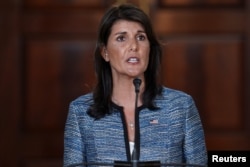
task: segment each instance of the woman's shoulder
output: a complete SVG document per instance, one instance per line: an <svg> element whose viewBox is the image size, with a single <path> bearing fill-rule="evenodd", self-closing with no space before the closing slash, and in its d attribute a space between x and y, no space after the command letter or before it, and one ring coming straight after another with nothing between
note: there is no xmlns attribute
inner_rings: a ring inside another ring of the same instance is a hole
<svg viewBox="0 0 250 167"><path fill-rule="evenodd" d="M181 104L179 103L190 105L188 104L193 103L193 101L192 97L188 94L180 90L178 90L171 88L163 86L162 89L161 95L156 98L156 100L162 103L177 104Z"/></svg>
<svg viewBox="0 0 250 167"><path fill-rule="evenodd" d="M71 100L70 107L78 107L89 108L89 106L93 104L93 95L92 93L88 93L83 95L82 95L78 97L72 101Z"/></svg>
<svg viewBox="0 0 250 167"><path fill-rule="evenodd" d="M165 97L190 97L190 95L183 91L167 87L163 86L162 89L162 96Z"/></svg>

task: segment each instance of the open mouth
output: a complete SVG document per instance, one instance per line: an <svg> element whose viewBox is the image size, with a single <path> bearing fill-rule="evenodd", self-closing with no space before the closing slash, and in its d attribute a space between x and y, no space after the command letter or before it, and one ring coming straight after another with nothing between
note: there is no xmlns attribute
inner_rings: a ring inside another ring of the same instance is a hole
<svg viewBox="0 0 250 167"><path fill-rule="evenodd" d="M139 59L134 57L132 57L128 59L127 62L132 63L138 63L139 61Z"/></svg>

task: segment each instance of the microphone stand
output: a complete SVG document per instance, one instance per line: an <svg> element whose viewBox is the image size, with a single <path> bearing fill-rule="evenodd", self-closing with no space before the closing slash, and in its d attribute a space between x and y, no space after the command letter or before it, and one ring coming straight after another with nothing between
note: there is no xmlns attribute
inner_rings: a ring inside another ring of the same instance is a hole
<svg viewBox="0 0 250 167"><path fill-rule="evenodd" d="M133 83L135 87L135 95L136 93L135 102L135 106L134 113L135 125L136 123L136 114L137 110L136 112L138 105L138 95L140 90L141 80L142 79L136 78L133 81ZM134 145L134 149L133 149L131 161L132 163L132 167L138 167L138 163L139 159L137 151L137 144L138 140L137 142L135 141ZM136 130L137 130L136 127L134 132L135 136L137 135Z"/></svg>

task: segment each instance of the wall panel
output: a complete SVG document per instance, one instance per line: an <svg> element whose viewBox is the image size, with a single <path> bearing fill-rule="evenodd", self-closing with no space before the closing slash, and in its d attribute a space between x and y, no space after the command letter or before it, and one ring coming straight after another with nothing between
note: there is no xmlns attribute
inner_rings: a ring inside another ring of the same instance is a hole
<svg viewBox="0 0 250 167"><path fill-rule="evenodd" d="M52 8L65 7L68 9L72 7L77 8L97 8L102 8L105 3L105 1L95 0L88 1L80 0L34 0L24 0L23 4L24 4L25 7L32 8L46 8L50 7Z"/></svg>
<svg viewBox="0 0 250 167"><path fill-rule="evenodd" d="M65 40L57 39L51 39L29 38L26 40L25 51L25 95L25 103L22 122L21 143L23 152L20 154L23 158L22 164L25 166L37 166L36 162L40 164L44 164L53 166L57 162L59 167L62 161L57 160L58 157L62 157L63 149L63 136L64 126L70 101L81 95L91 91L94 82L93 51L95 46L95 42L90 40L81 40L69 39ZM46 157L52 157L52 160L48 162Z"/></svg>
<svg viewBox="0 0 250 167"><path fill-rule="evenodd" d="M52 129L62 127L65 121L65 117L66 109L70 100L77 94L85 93L92 90L93 80L94 82L93 52L95 44L94 41L74 40L59 40L47 39L43 40L39 39L29 40L28 39L26 47L26 56L25 60L26 76L25 86L26 92L26 96L25 117L24 122L29 130L30 127L35 130L44 129L42 130L49 131Z"/></svg>
<svg viewBox="0 0 250 167"><path fill-rule="evenodd" d="M93 12L86 11L82 10L84 11L49 11L39 12L35 11L31 12L26 12L23 16L24 21L23 22L23 32L27 35L44 35L48 36L48 35L52 36L59 35L60 37L64 35L80 35L85 37L88 36L92 36L96 35L97 28L102 14L103 10L98 11L91 13Z"/></svg>
<svg viewBox="0 0 250 167"><path fill-rule="evenodd" d="M174 5L177 6L188 6L186 7L195 6L206 6L204 7L211 6L230 6L232 7L239 6L243 5L244 1L245 0L204 0L200 1L192 0L160 0L160 2L161 6L165 7Z"/></svg>
<svg viewBox="0 0 250 167"><path fill-rule="evenodd" d="M240 33L244 31L245 21L244 11L241 9L216 9L199 9L201 8L195 9L178 9L172 8L167 10L163 9L157 10L157 12L153 14L154 22L155 29L159 35L167 35L165 34L171 35L176 34L180 35L193 34L219 34L232 33L232 34L236 33Z"/></svg>
<svg viewBox="0 0 250 167"><path fill-rule="evenodd" d="M184 91L192 95L196 102L203 121L205 130L208 134L207 137L216 136L218 132L229 134L235 134L236 139L242 135L237 133L239 131L244 132L245 128L245 124L244 119L247 115L244 109L244 102L243 98L244 94L243 89L243 78L244 68L242 68L243 64L243 41L240 37L234 36L230 37L226 36L217 37L219 36L209 36L189 37L166 38L165 41L167 41L164 47L164 51L162 71L162 80L164 84L170 87ZM224 138L225 143L232 140L228 138ZM238 144L241 149L240 143L235 143L234 148ZM225 149L229 146L225 144ZM212 132L216 132L216 134L211 134Z"/></svg>

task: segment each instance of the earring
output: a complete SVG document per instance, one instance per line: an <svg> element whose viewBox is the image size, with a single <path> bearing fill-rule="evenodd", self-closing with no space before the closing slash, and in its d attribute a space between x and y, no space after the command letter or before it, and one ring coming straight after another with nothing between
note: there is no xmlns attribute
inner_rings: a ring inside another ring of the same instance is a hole
<svg viewBox="0 0 250 167"><path fill-rule="evenodd" d="M106 51L105 54L104 58L106 61L106 62L110 61L108 59L108 53Z"/></svg>

